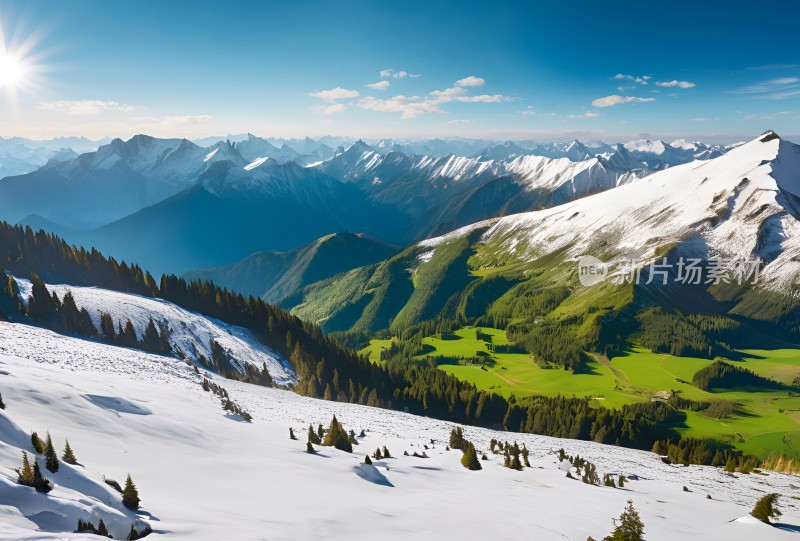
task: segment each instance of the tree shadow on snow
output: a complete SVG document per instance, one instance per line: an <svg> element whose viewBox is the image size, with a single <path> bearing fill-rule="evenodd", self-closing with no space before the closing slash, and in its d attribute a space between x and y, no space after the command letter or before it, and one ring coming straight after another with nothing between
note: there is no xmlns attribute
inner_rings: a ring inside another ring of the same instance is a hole
<svg viewBox="0 0 800 541"><path fill-rule="evenodd" d="M360 464L354 467L355 473L361 478L372 483L383 486L394 487L394 486L374 465L366 464Z"/></svg>
<svg viewBox="0 0 800 541"><path fill-rule="evenodd" d="M800 525L786 524L778 523L774 523L773 526L777 529L800 534Z"/></svg>

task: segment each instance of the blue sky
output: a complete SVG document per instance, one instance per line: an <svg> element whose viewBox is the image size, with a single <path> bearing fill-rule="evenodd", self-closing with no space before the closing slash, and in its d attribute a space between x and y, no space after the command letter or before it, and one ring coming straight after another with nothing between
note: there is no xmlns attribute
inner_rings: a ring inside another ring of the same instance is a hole
<svg viewBox="0 0 800 541"><path fill-rule="evenodd" d="M457 135L501 139L629 138L644 134L660 137L691 136L722 140L757 134L770 127L784 134L800 134L800 43L797 38L800 3L788 0L762 5L751 2L500 2L314 2L94 1L6 0L0 6L3 47L22 72L11 85L0 76L0 134L43 138L60 135L129 136L136 132L189 137L250 131L263 136L343 135L404 137Z"/></svg>

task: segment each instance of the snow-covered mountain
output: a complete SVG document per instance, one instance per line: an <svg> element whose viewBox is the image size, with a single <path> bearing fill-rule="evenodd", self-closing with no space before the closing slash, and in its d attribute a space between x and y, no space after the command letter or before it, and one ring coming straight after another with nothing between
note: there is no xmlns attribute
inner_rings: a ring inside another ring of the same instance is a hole
<svg viewBox="0 0 800 541"><path fill-rule="evenodd" d="M800 519L795 476L772 473L730 476L718 468L666 465L655 454L593 443L465 427L465 436L489 456L481 471L468 471L460 465L461 452L446 449L452 424L428 418L351 404L303 398L290 392L244 384L205 373L197 374L182 361L67 337L20 324L0 323L0 382L6 409L0 412L0 537L10 540L94 540L96 536L73 533L78 518L105 521L116 539L124 538L132 522L152 525L154 539L233 540L278 539L525 539L551 540L601 538L609 533L629 498L641 515L648 540L698 539L735 541L792 539ZM58 475L46 473L56 488L46 496L14 483L23 450L32 455L28 433L49 431L59 446L68 438L81 465L62 465ZM319 446L317 454L306 454L306 427L329 422L334 414L346 428L364 432L352 454ZM588 485L566 477L567 463L558 461L558 448L592 461L600 474L624 474L629 480L624 489ZM502 467L503 457L487 451L492 438L526 445L532 467L516 471ZM764 492L781 492L782 528L764 525L747 514ZM136 514L121 507L119 495L103 483L103 476L123 481L128 472L135 478L143 508ZM226 388L231 398L253 416L252 424L240 422L221 408L219 400L200 386L203 376ZM393 456L364 465L364 456L385 445ZM300 441L288 439L291 426Z"/></svg>
<svg viewBox="0 0 800 541"><path fill-rule="evenodd" d="M64 161L76 157L78 151L66 145L72 143L81 151L85 151L85 145L92 145L89 140L84 141L67 139L63 140L64 146L55 146L52 141L37 141L21 138L0 138L0 179L7 177L25 174L36 170L51 161Z"/></svg>
<svg viewBox="0 0 800 541"><path fill-rule="evenodd" d="M151 319L157 327L166 331L173 353L195 364L199 364L198 359L202 356L209 360L213 358L211 347L212 340L220 345L229 356L234 366L244 373L243 365L247 364L259 370L265 365L273 380L280 385L296 382L297 378L286 359L263 345L251 331L191 312L166 301L97 288L56 285L48 285L48 292L57 294L61 300L69 290L73 296L78 309L86 309L99 330L101 314L105 313L111 316L115 326L124 327L127 320L131 321L139 339L143 340L145 331ZM28 280L16 279L22 301L26 303L31 294L31 284Z"/></svg>
<svg viewBox="0 0 800 541"><path fill-rule="evenodd" d="M356 184L376 202L396 207L409 214L418 225L414 236L420 238L489 217L550 206L609 189L645 176L651 171L641 162L633 160L616 163L597 156L577 161L566 157L550 158L525 153L510 143L494 148L489 154L498 150L505 159L499 160L487 156L469 157L450 155L438 158L426 155L409 155L399 152L383 154L364 142L359 141L347 148L340 148L332 159L320 165L319 169L339 180ZM574 157L585 156L582 144L575 142L565 150Z"/></svg>
<svg viewBox="0 0 800 541"><path fill-rule="evenodd" d="M477 229L486 229L480 241L492 253L506 252L523 261L531 261L559 250L564 250L565 257L574 259L598 249L598 240L603 239L600 255L613 264L629 258L647 261L668 247L679 248L684 255L706 258L715 256L732 259L757 257L764 261L760 283L767 289L789 293L794 290L800 273L797 259L800 254L800 146L781 139L771 131L710 161L689 163L656 173L636 182L556 207L534 212L518 214L473 224L444 236L425 241L421 245L433 247L449 239Z"/></svg>

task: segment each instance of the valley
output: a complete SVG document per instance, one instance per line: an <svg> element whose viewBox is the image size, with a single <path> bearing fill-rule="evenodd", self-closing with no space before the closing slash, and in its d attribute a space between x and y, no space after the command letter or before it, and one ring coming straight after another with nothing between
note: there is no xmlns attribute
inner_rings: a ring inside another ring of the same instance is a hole
<svg viewBox="0 0 800 541"><path fill-rule="evenodd" d="M722 401L730 403L731 412L708 412L684 410L685 420L676 427L683 436L724 441L747 453L765 458L772 453L800 459L800 392L752 388L716 389L711 392L701 390L692 384L692 378L697 371L711 364L713 360L656 353L636 346L610 359L595 353L582 372L573 373L555 365L545 368L538 366L530 353L493 353L493 346L509 346L506 333L498 329L465 327L448 333L424 338L422 351L412 358L418 361L430 360L440 369L485 390L509 396L556 395L588 397L599 407L613 407L668 398L672 393L689 400L712 403ZM773 350L745 350L735 363L762 376L790 385L800 376L800 348ZM393 339L374 339L361 351L374 362L381 362L379 354L392 346ZM489 338L477 340L476 331Z"/></svg>

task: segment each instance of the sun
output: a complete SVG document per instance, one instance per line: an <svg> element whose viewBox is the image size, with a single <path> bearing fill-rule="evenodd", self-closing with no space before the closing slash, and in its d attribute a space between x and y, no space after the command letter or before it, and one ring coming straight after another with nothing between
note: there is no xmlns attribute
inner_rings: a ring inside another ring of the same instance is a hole
<svg viewBox="0 0 800 541"><path fill-rule="evenodd" d="M12 89L22 84L25 74L25 67L24 62L8 53L0 52L0 88Z"/></svg>

